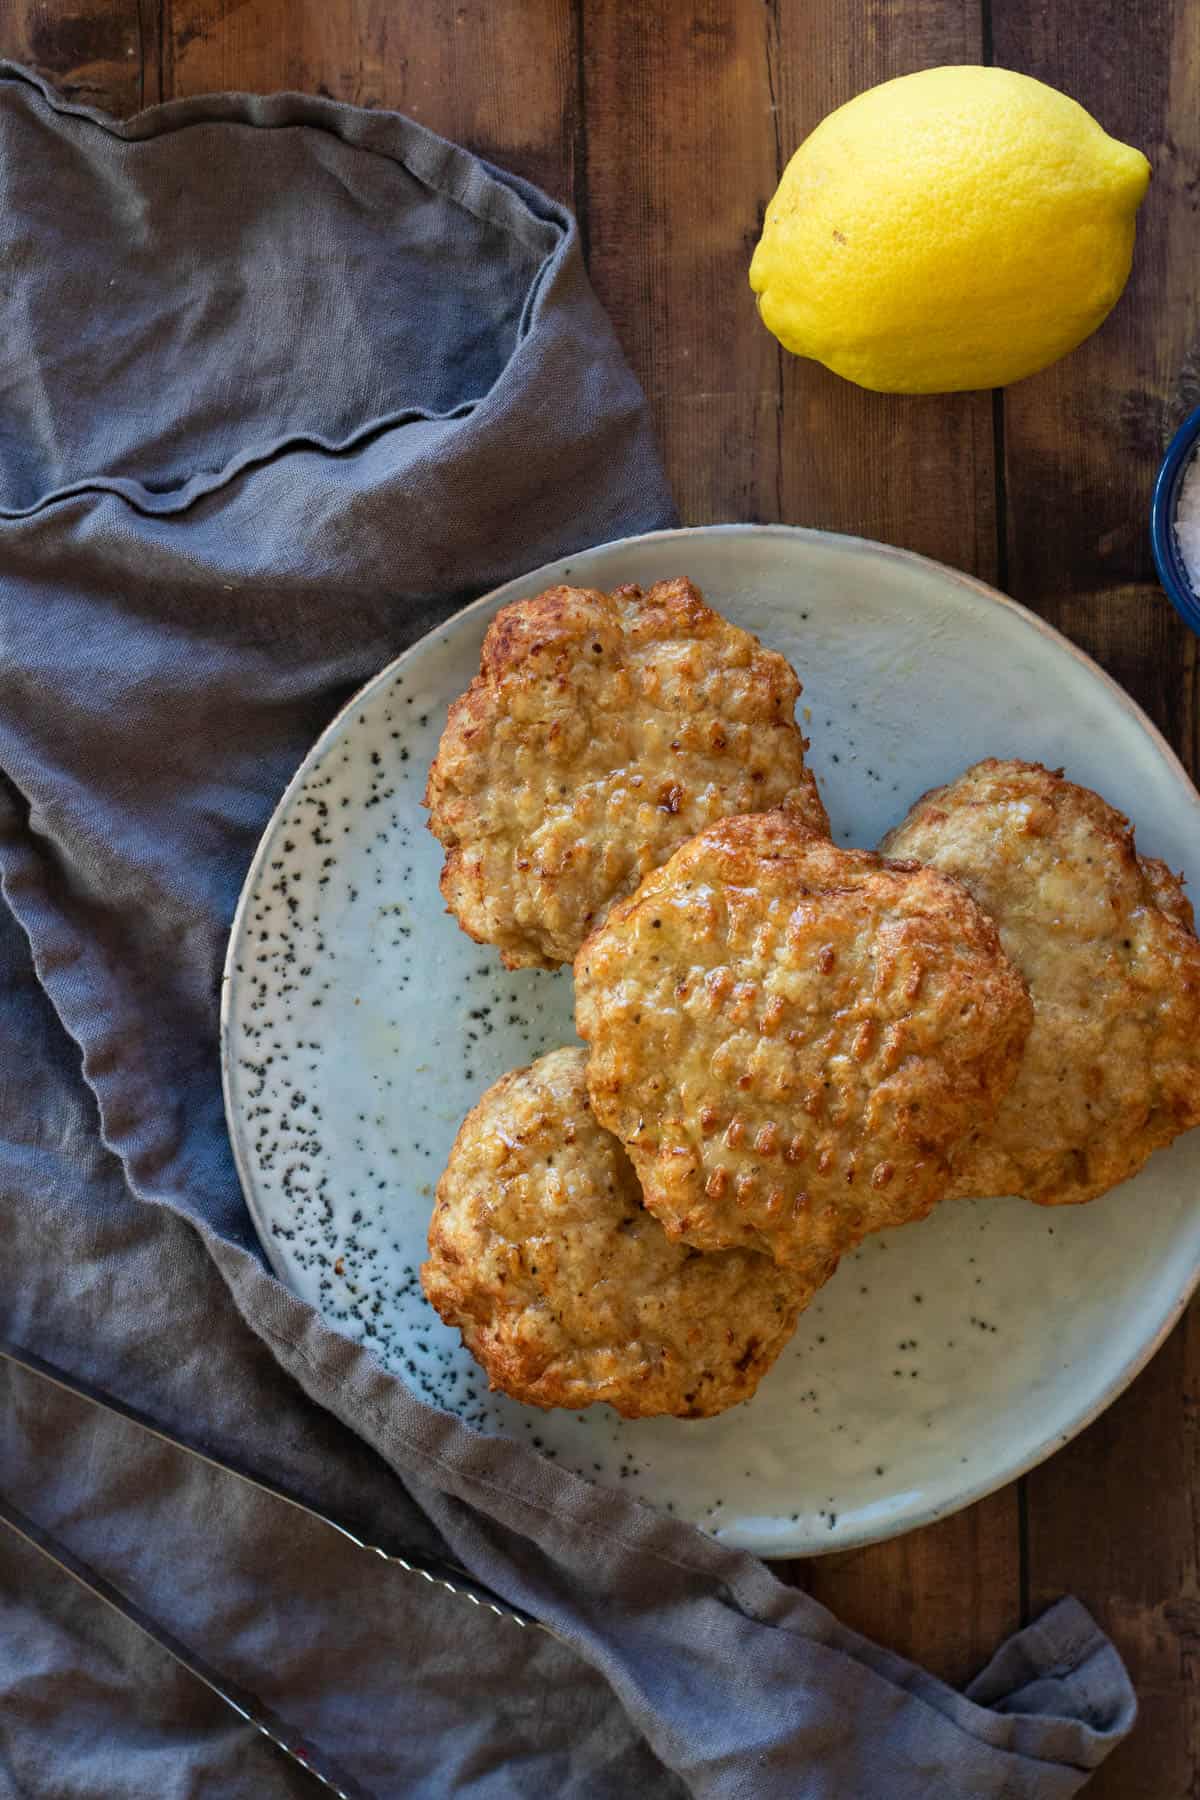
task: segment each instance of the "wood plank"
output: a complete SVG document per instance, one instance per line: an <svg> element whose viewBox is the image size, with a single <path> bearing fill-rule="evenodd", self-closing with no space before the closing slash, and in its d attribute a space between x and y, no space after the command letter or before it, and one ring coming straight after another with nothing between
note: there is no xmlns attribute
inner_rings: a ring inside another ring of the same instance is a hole
<svg viewBox="0 0 1200 1800"><path fill-rule="evenodd" d="M739 0L705 0L700 4L630 6L623 0L589 0L583 11L584 115L588 126L586 195L592 278L648 395L682 515L688 522L779 518L780 422L777 347L758 321L746 274L763 209L776 183L776 140L766 36L771 9Z"/></svg>
<svg viewBox="0 0 1200 1800"><path fill-rule="evenodd" d="M997 568L993 411L990 394L915 397L869 394L810 362L779 352L783 430L778 516L787 520L879 538L994 579ZM981 11L973 4L938 5L912 0L866 9L852 29L840 0L778 0L767 12L771 86L777 105L779 171L797 146L827 112L876 83L926 67L983 59Z"/></svg>
<svg viewBox="0 0 1200 1800"><path fill-rule="evenodd" d="M507 0L502 8L483 0L429 0L399 8L387 0L357 0L351 5L296 6L271 0L165 0L165 88L172 97L228 89L265 92L288 88L327 95L362 106L395 108L570 201L578 136L575 10L571 0Z"/></svg>
<svg viewBox="0 0 1200 1800"><path fill-rule="evenodd" d="M1155 0L1149 4L1096 0L1081 23L1082 2L1049 10L1034 0L1015 0L996 11L995 59L1060 86L1092 111L1108 131L1146 150L1156 171L1139 222L1133 276L1124 296L1099 333L1052 369L1007 391L1004 404L1010 589L1102 661L1190 756L1195 751L1194 641L1157 587L1148 541L1149 496L1168 430L1181 407L1180 385L1200 332L1200 291L1193 277L1200 125L1193 99L1200 76L1200 12L1186 0Z"/></svg>
<svg viewBox="0 0 1200 1800"><path fill-rule="evenodd" d="M0 42L5 56L32 68L69 98L122 116L143 105L143 62L138 0L73 0L69 12L54 0L10 0L0 11Z"/></svg>
<svg viewBox="0 0 1200 1800"><path fill-rule="evenodd" d="M918 1662L956 1687L967 1684L1020 1622L1019 1543L1015 1483L1001 1492L949 1518L892 1542L811 1562L798 1570L799 1582L849 1626ZM777 1565L776 1572L786 1579L786 1565Z"/></svg>
<svg viewBox="0 0 1200 1800"><path fill-rule="evenodd" d="M745 277L762 215L787 155L824 112L866 84L929 62L978 56L981 29L974 7L937 9L913 0L874 12L862 31L848 32L837 0L776 0L765 8L739 0L712 0L691 7L630 9L617 0L600 0L584 7L583 52L592 276L648 392L684 518L694 522L725 518L783 519L878 535L990 575L996 567L991 399L979 395L915 401L872 396L779 351L758 321Z"/></svg>
<svg viewBox="0 0 1200 1800"><path fill-rule="evenodd" d="M1085 1434L1027 1478L1029 1605L1034 1615L1066 1591L1080 1597L1117 1643L1139 1695L1139 1726L1088 1786L1089 1800L1157 1800L1194 1795L1200 1767L1200 1568L1197 1557L1197 1471L1200 1466L1200 1314L1194 1306L1142 1377Z"/></svg>
<svg viewBox="0 0 1200 1800"><path fill-rule="evenodd" d="M1095 113L1106 129L1146 150L1156 171L1140 219L1133 280L1114 314L1094 338L1055 368L1006 392L1004 406L1010 589L1100 659L1166 731L1193 770L1197 769L1196 645L1157 588L1147 541L1148 506L1154 471L1170 426L1196 395L1194 368L1200 298L1194 276L1200 123L1193 100L1200 75L1200 15L1189 0L1079 0L1049 10L1037 0L1007 0L995 17L995 60L1059 85ZM1200 1759L1198 1485L1197 1396L1200 1391L1200 1328L1194 1311L1129 1392L1089 1432L1026 1478L1028 1603L1034 1613L1063 1591L1077 1593L1111 1632L1129 1665L1141 1702L1141 1725L1087 1789L1098 1800L1155 1800L1195 1793Z"/></svg>

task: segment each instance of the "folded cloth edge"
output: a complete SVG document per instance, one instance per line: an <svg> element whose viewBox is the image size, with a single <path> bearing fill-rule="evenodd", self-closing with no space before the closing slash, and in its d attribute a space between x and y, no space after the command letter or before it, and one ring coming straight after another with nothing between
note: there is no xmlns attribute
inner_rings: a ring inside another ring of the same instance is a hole
<svg viewBox="0 0 1200 1800"><path fill-rule="evenodd" d="M534 326L551 274L576 248L577 229L572 215L523 178L503 172L408 118L402 154L395 141L396 113L351 108L330 99L288 92L271 95L231 94L167 101L122 120L61 96L36 73L13 61L0 58L0 83L19 83L31 88L54 114L83 120L119 142L137 146L189 126L221 123L261 130L307 128L327 132L352 148L388 158L431 190L488 225L498 225L543 260L527 298L521 338ZM28 519L67 499L110 492L147 516L174 517L256 468L295 448L339 458L390 432L416 424L448 426L487 409L498 388L511 383L521 343L492 388L469 407L438 415L408 408L374 417L342 439L332 440L318 434L288 434L237 453L220 468L194 475L177 491L155 492L129 476L87 475L52 489L26 507L0 507L0 521ZM486 208L481 195L484 177L489 180Z"/></svg>

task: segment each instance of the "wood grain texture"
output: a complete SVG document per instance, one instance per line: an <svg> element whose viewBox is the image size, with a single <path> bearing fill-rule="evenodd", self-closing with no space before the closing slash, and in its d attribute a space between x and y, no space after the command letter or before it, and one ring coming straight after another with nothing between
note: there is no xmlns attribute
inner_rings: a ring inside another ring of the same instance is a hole
<svg viewBox="0 0 1200 1800"><path fill-rule="evenodd" d="M1141 214L1132 280L1106 325L1081 348L1042 375L1008 389L1004 399L1009 589L1100 660L1190 757L1194 750L1193 640L1160 591L1149 552L1148 517L1152 482L1200 330L1200 283L1196 279L1200 121L1194 101L1200 76L1200 10L1189 0L1094 0L1082 30L1073 5L1048 8L1033 0L997 6L994 36L995 59L1066 89L1113 134L1144 149L1155 171Z"/></svg>
<svg viewBox="0 0 1200 1800"><path fill-rule="evenodd" d="M1019 1546L1016 1485L1012 1484L997 1494L945 1520L891 1542L800 1564L775 1565L782 1579L795 1579L846 1624L914 1660L953 1685L962 1687L985 1665L1001 1641L1020 1625Z"/></svg>
<svg viewBox="0 0 1200 1800"><path fill-rule="evenodd" d="M704 0L703 4L629 6L625 0L590 0L582 9L583 94L587 141L586 198L592 276L651 403L682 516L690 522L777 517L782 448L776 346L758 322L746 273L763 208L776 183L776 138L766 39L769 9L735 0Z"/></svg>
<svg viewBox="0 0 1200 1800"><path fill-rule="evenodd" d="M1197 1553L1197 1472L1200 1465L1200 1316L1195 1306L1146 1371L1084 1435L1027 1477L1029 1609L1034 1616L1065 1591L1075 1593L1109 1632L1124 1657L1139 1698L1140 1722L1129 1740L1115 1752L1086 1790L1091 1800L1192 1800L1200 1789L1200 1575Z"/></svg>
<svg viewBox="0 0 1200 1800"><path fill-rule="evenodd" d="M781 414L781 465L775 517L873 537L916 550L994 580L996 573L995 465L992 399L987 393L912 398L873 394L840 379L817 364L777 352ZM770 86L777 109L777 170L780 174L795 148L829 110L871 85L924 67L981 60L983 49L982 20L978 6L929 4L929 0L899 0L854 9L855 23L842 0L776 0L766 11Z"/></svg>
<svg viewBox="0 0 1200 1800"><path fill-rule="evenodd" d="M138 0L73 0L69 8L50 0L4 0L0 7L0 55L31 67L71 99L123 115L135 110L142 104L143 45Z"/></svg>
<svg viewBox="0 0 1200 1800"><path fill-rule="evenodd" d="M1111 318L1088 344L1044 374L1007 390L1003 401L1009 589L1093 654L1146 708L1194 771L1197 767L1196 641L1177 619L1155 581L1147 534L1150 489L1166 437L1188 403L1195 405L1200 295L1196 259L1200 172L1200 10L1189 0L1097 0L1047 8L1038 0L1007 0L995 7L994 59L1067 89L1114 134L1144 149L1155 171L1140 217L1133 278ZM1095 1800L1182 1800L1200 1793L1200 1571L1198 1565L1200 1331L1195 1310L1124 1397L1087 1433L1025 1478L1027 1608L1033 1615L1064 1591L1076 1593L1110 1631L1128 1663L1142 1705L1140 1726L1088 1787Z"/></svg>
<svg viewBox="0 0 1200 1800"><path fill-rule="evenodd" d="M292 89L329 95L364 107L392 106L570 201L579 136L576 23L572 0L458 0L426 0L398 7L393 0L337 0L337 4L285 3L281 0L164 0L164 86L172 98L226 88L259 91Z"/></svg>
<svg viewBox="0 0 1200 1800"><path fill-rule="evenodd" d="M1195 270L1200 186L1200 9L1193 0L873 0L851 9L834 0L482 0L69 0L0 0L0 52L31 64L71 96L122 114L159 99L224 88L296 88L405 111L576 204L596 284L650 397L685 519L775 518L879 536L996 578L1094 654L1147 708L1195 771L1200 765L1196 640L1179 625L1155 583L1144 527L1153 472L1167 430L1200 396L1200 281ZM1104 330L1067 361L1004 394L905 400L869 395L779 351L756 318L745 272L764 208L790 151L827 110L871 83L924 65L988 59L1059 84L1151 157L1156 173L1142 217L1133 283ZM1100 1800L1200 1800L1200 1321L1194 1311L1127 1395L1081 1438L1017 1486L899 1543L781 1568L852 1624L958 1682L972 1673L1011 1626L1068 1590L1080 1595L1118 1640L1140 1690L1143 1724L1087 1789Z"/></svg>

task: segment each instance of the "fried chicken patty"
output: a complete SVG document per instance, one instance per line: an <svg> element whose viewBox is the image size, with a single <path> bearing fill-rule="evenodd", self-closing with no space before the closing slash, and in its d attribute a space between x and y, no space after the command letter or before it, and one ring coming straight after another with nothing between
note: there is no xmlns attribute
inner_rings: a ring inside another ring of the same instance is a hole
<svg viewBox="0 0 1200 1800"><path fill-rule="evenodd" d="M467 1115L441 1179L421 1278L428 1299L484 1368L493 1387L540 1407L580 1408L604 1400L627 1418L669 1413L683 1417L709 1417L751 1396L791 1334L811 1291L786 1277L768 1258L743 1250L707 1255L672 1242L643 1206L636 1176L620 1143L597 1124L588 1105L584 1051L565 1047L501 1078Z"/></svg>
<svg viewBox="0 0 1200 1800"><path fill-rule="evenodd" d="M916 858L958 878L995 920L1005 949L1027 980L1035 1016L1016 1080L991 1121L981 1121L955 1155L955 1195L1019 1194L1044 1205L1089 1201L1135 1173L1155 1150L1200 1121L1200 948L1180 881L1163 863L1138 857L1130 823L1098 795L1037 764L989 759L923 797L883 843L888 853Z"/></svg>
<svg viewBox="0 0 1200 1800"><path fill-rule="evenodd" d="M590 1047L588 1085L595 1117L626 1144L649 1206L670 1234L709 1251L738 1244L766 1251L812 1280L824 1279L838 1255L868 1232L926 1215L947 1190L950 1152L977 1119L988 1116L1015 1074L1031 1011L1023 982L1001 949L995 927L960 884L937 872L832 845L783 812L724 820L694 838L616 907L583 946L576 962L577 1028Z"/></svg>
<svg viewBox="0 0 1200 1800"><path fill-rule="evenodd" d="M450 911L473 940L497 945L507 966L555 967L573 959L582 941L611 905L696 831L728 814L791 806L815 829L828 832L828 821L804 757L806 744L793 714L801 686L789 663L711 609L691 582L681 578L607 593L561 586L502 608L486 632L479 675L451 708L424 795L431 829L447 852L440 885Z"/></svg>

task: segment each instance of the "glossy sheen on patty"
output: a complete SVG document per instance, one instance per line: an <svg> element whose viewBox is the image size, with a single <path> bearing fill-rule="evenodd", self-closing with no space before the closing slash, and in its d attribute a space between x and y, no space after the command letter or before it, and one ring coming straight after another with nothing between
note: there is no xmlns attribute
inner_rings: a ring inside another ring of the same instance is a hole
<svg viewBox="0 0 1200 1800"><path fill-rule="evenodd" d="M671 1235L710 1250L743 1243L820 1281L843 1251L871 1231L924 1216L947 1191L950 1152L980 1116L988 1116L1013 1078L1031 1016L1025 985L1001 949L995 927L958 883L937 872L835 847L782 812L725 820L684 846L589 938L576 961L577 1027L591 1047L588 1082L594 1113L627 1146L649 1206Z"/></svg>
<svg viewBox="0 0 1200 1800"><path fill-rule="evenodd" d="M449 909L472 939L497 945L507 966L555 967L572 960L584 938L612 904L698 830L729 814L791 806L815 829L828 832L828 821L804 759L806 744L793 716L801 685L787 661L709 608L693 584L681 578L612 593L559 586L501 609L486 632L479 675L452 707L426 787L429 826L447 851L441 884Z"/></svg>
<svg viewBox="0 0 1200 1800"><path fill-rule="evenodd" d="M890 853L918 858L960 879L996 921L1005 950L1027 979L1035 1017L1016 1080L991 1122L980 1124L956 1156L955 1193L966 1195L1020 1194L1043 1205L1091 1200L1137 1172L1154 1150L1200 1121L1200 950L1181 883L1163 863L1138 857L1128 821L1093 792L1033 763L991 760L980 762L949 785L926 794L884 844Z"/></svg>
<svg viewBox="0 0 1200 1800"><path fill-rule="evenodd" d="M589 1110L582 1050L569 1047L505 1076L486 1093L463 1124L438 1189L422 1280L427 1297L487 1372L492 1386L535 1406L580 1408L604 1400L628 1418L668 1413L690 1418L712 1415L750 1397L790 1336L810 1291L784 1276L768 1258L741 1250L709 1256L671 1242L645 1208L630 1162L617 1140L598 1126Z"/></svg>

